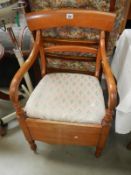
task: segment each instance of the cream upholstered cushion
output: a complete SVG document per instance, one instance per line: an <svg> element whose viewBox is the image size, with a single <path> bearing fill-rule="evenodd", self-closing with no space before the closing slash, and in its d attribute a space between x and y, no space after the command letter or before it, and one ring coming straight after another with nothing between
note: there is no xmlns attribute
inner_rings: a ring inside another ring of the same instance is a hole
<svg viewBox="0 0 131 175"><path fill-rule="evenodd" d="M101 88L99 82L97 78L92 76L80 74L62 73L54 73L50 74L47 74L39 83L31 95L25 107L26 112L29 117L45 119L50 120L70 122L89 123L101 123L102 120L105 114L105 108L103 96Z"/></svg>

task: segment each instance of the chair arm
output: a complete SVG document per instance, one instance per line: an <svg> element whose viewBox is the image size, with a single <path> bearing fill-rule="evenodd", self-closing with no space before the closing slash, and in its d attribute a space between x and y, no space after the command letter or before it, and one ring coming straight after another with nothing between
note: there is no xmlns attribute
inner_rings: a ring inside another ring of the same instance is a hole
<svg viewBox="0 0 131 175"><path fill-rule="evenodd" d="M108 108L110 111L114 110L115 107L117 102L117 89L114 77L111 70L108 60L107 55L106 57L105 44L105 34L103 33L101 33L100 46L101 57L102 59L102 64L103 72L105 76L107 84L108 92Z"/></svg>
<svg viewBox="0 0 131 175"><path fill-rule="evenodd" d="M10 100L11 99L16 110L19 108L21 108L21 106L18 100L18 89L21 81L24 76L25 73L28 72L28 71L36 59L39 52L40 40L40 31L37 31L36 36L35 42L34 42L32 50L28 58L20 68L17 72L13 78L11 83L9 92L10 96Z"/></svg>

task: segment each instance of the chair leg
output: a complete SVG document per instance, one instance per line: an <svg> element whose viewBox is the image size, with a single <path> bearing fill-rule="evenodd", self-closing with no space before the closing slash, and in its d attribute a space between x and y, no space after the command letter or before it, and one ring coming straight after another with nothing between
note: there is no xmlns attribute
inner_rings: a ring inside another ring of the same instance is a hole
<svg viewBox="0 0 131 175"><path fill-rule="evenodd" d="M127 146L127 149L130 150L131 150L131 141L130 141Z"/></svg>
<svg viewBox="0 0 131 175"><path fill-rule="evenodd" d="M32 150L35 152L36 152L37 146L35 143L35 142L32 138L29 132L27 132L29 133L25 132L25 130L23 130L24 132L24 135L27 141L28 142L31 149ZM22 127L22 129L23 129L23 128Z"/></svg>
<svg viewBox="0 0 131 175"><path fill-rule="evenodd" d="M101 134L97 145L96 148L95 156L98 157L100 156L104 148L109 134L110 128L110 126L106 125L108 126L103 126Z"/></svg>
<svg viewBox="0 0 131 175"><path fill-rule="evenodd" d="M35 152L36 152L37 146L33 140L32 141L28 141L29 144L31 149Z"/></svg>
<svg viewBox="0 0 131 175"><path fill-rule="evenodd" d="M3 124L5 125L1 124L0 125L0 136L5 136L6 134L8 124Z"/></svg>
<svg viewBox="0 0 131 175"><path fill-rule="evenodd" d="M28 142L31 149L32 150L35 152L36 152L37 146L35 143L35 142L32 138L29 131L27 129L22 131L24 131L24 134L27 141ZM23 128L22 127L22 129L23 129ZM24 127L24 129L25 129L25 128Z"/></svg>
<svg viewBox="0 0 131 175"><path fill-rule="evenodd" d="M26 139L29 144L31 149L35 152L36 152L37 147L33 139L27 126L25 120L24 116L23 118L24 114L22 117L18 119L20 125L22 130L23 130L24 135Z"/></svg>
<svg viewBox="0 0 131 175"><path fill-rule="evenodd" d="M103 150L103 148L99 148L97 145L95 153L96 158L100 157L101 154Z"/></svg>

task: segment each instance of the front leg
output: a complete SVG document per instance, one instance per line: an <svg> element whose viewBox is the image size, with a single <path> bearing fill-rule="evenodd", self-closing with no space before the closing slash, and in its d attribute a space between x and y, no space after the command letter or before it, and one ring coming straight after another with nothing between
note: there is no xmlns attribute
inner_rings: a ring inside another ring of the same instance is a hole
<svg viewBox="0 0 131 175"><path fill-rule="evenodd" d="M131 150L131 141L130 141L127 146L127 149L130 150Z"/></svg>

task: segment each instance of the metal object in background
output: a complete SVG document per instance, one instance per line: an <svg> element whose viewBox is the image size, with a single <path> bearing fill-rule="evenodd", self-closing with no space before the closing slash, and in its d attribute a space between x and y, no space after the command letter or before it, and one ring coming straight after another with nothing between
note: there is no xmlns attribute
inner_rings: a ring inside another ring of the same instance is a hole
<svg viewBox="0 0 131 175"><path fill-rule="evenodd" d="M18 62L20 66L24 63L24 60L21 49L13 31L12 27L14 22L15 24L16 22L17 26L20 26L20 17L19 19L20 13L23 13L24 15L24 9L25 5L24 1L10 0L1 0L0 3L0 29L6 32L8 32L9 35L13 45L14 45L14 49L13 50L17 59ZM24 95L21 91L20 94L24 97L28 97L32 91L33 89L33 88L29 74L27 73L24 78L27 86L27 89L26 86L22 85L22 88L24 92ZM15 112L10 114L6 116L5 116L0 119L0 130L1 135L4 135L5 133L5 129L7 125L7 123L15 118ZM2 50L1 54L1 58L3 54L3 50L1 49Z"/></svg>
<svg viewBox="0 0 131 175"><path fill-rule="evenodd" d="M4 54L4 46L3 48L2 44L0 44L0 58L1 60Z"/></svg>
<svg viewBox="0 0 131 175"><path fill-rule="evenodd" d="M6 30L6 27L10 27L15 21L16 13L17 12L12 9L16 7L17 7L17 2L18 4L17 0L1 0L0 3L0 25L1 29Z"/></svg>

